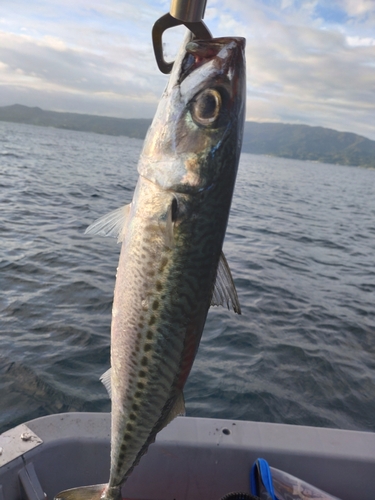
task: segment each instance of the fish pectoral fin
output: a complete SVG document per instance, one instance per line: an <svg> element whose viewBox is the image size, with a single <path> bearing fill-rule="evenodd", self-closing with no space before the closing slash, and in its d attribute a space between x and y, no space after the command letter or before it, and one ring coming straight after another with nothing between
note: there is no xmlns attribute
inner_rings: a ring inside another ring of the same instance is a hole
<svg viewBox="0 0 375 500"><path fill-rule="evenodd" d="M172 202L167 211L165 225L165 247L172 249L175 243L174 236L174 223L176 219L177 206L177 202L176 198L173 198Z"/></svg>
<svg viewBox="0 0 375 500"><path fill-rule="evenodd" d="M105 215L98 219L93 223L86 229L85 234L100 235L100 236L111 237L117 238L118 243L123 241L125 237L127 224L129 217L131 206L131 204L128 204L117 209Z"/></svg>
<svg viewBox="0 0 375 500"><path fill-rule="evenodd" d="M108 486L105 484L100 484L98 485L90 486L74 488L62 491L55 496L53 500L99 500L102 498L107 498L102 496ZM109 497L112 499L116 499L121 500L120 487L118 487L118 495Z"/></svg>
<svg viewBox="0 0 375 500"><path fill-rule="evenodd" d="M106 389L110 398L112 399L112 395L111 378L111 368L108 369L108 370L101 375L100 380L102 382Z"/></svg>
<svg viewBox="0 0 375 500"><path fill-rule="evenodd" d="M211 301L211 305L219 306L217 305L227 306L229 310L232 308L236 314L241 314L241 310L236 289L234 283L229 266L222 251L219 262L215 284Z"/></svg>
<svg viewBox="0 0 375 500"><path fill-rule="evenodd" d="M176 400L174 405L168 414L161 428L163 428L167 426L172 420L178 416L185 416L186 414L184 396L182 391L181 391Z"/></svg>

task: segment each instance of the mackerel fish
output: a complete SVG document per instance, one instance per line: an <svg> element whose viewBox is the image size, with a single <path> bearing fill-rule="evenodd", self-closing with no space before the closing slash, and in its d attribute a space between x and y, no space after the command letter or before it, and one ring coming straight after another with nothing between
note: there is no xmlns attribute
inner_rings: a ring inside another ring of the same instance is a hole
<svg viewBox="0 0 375 500"><path fill-rule="evenodd" d="M58 494L54 500L120 500L121 487L159 432L176 416L184 413L183 388L195 358L210 305L224 305L240 314L240 307L231 274L222 249L235 182L242 141L245 105L245 66L244 55L245 39L232 37L199 41L186 38L177 57L169 80L146 138L138 166L139 178L131 204L121 208L100 219L88 228L89 233L117 237L122 244L115 286L111 330L111 369L101 377L112 398L111 435L111 462L109 483L67 490Z"/></svg>

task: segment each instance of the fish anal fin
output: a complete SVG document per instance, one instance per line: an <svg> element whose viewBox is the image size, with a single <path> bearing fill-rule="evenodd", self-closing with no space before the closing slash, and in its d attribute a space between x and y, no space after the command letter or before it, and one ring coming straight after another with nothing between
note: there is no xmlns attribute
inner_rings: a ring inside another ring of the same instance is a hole
<svg viewBox="0 0 375 500"><path fill-rule="evenodd" d="M93 223L86 229L85 234L100 235L100 236L111 237L117 238L117 242L121 242L125 239L127 225L129 220L129 216L131 208L131 204L128 204L117 209L103 216L97 220Z"/></svg>
<svg viewBox="0 0 375 500"><path fill-rule="evenodd" d="M211 305L220 306L218 305L226 306L230 309L233 309L236 314L241 314L241 310L236 289L234 283L229 266L222 251L220 258L213 293L211 301Z"/></svg>

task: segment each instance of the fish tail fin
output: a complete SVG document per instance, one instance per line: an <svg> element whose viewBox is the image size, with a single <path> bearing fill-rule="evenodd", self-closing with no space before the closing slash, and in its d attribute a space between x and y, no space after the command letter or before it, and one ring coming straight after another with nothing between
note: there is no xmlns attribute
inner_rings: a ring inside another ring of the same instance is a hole
<svg viewBox="0 0 375 500"><path fill-rule="evenodd" d="M97 485L81 487L65 490L57 494L54 498L54 500L121 500L121 487L109 488L107 484L99 484Z"/></svg>

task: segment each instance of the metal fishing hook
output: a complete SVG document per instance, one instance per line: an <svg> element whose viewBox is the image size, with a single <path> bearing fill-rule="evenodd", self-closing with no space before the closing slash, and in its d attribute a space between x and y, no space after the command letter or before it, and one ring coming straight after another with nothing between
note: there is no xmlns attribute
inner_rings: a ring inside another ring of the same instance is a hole
<svg viewBox="0 0 375 500"><path fill-rule="evenodd" d="M204 13L207 0L171 0L170 12L166 14L156 21L152 30L152 36L154 52L157 64L161 72L165 74L169 74L173 66L173 62L168 63L164 58L162 42L162 34L168 29L180 25L185 25L191 32L196 39L211 39L212 35L203 21Z"/></svg>

